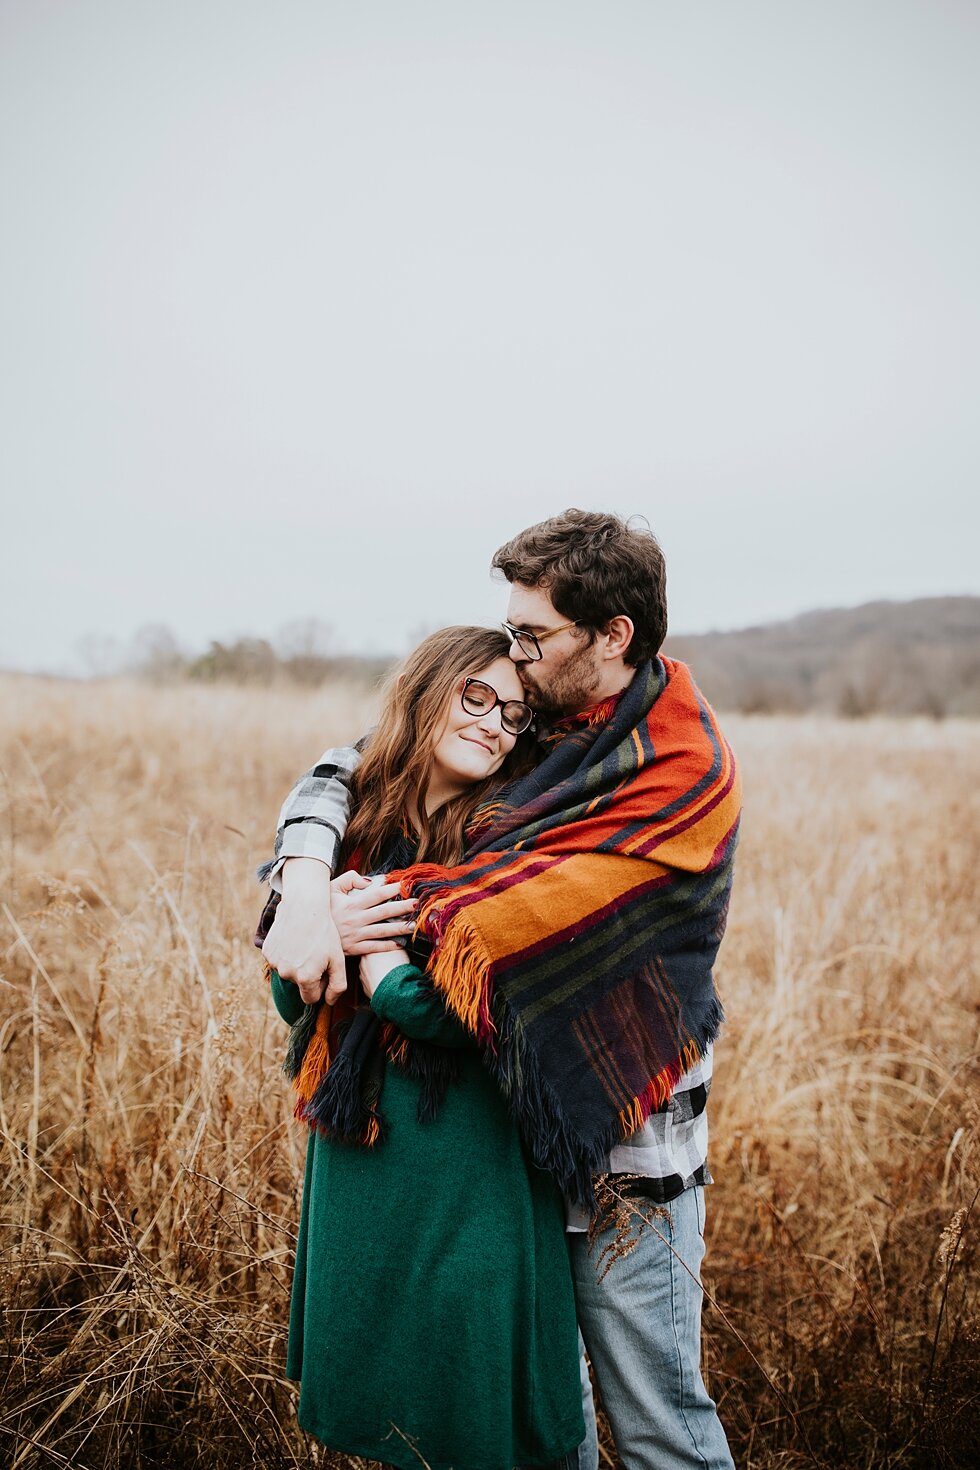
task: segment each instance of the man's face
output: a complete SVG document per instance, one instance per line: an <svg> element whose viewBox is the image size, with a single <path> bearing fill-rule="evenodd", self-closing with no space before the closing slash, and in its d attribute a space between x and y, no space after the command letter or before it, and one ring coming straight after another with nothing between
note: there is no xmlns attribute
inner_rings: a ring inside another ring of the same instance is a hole
<svg viewBox="0 0 980 1470"><path fill-rule="evenodd" d="M536 710L546 715L558 716L577 713L595 704L600 682L598 651L581 629L573 627L563 628L570 620L558 612L545 590L516 583L511 588L506 620L513 626L541 636L556 628L564 629L541 642L541 660L530 661L516 642L512 644L510 654L525 690L526 701Z"/></svg>

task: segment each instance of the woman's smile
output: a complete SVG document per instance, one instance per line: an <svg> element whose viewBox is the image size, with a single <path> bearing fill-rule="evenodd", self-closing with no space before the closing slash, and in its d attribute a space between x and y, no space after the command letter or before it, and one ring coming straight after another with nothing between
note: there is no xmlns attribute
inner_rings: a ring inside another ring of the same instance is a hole
<svg viewBox="0 0 980 1470"><path fill-rule="evenodd" d="M495 746L476 736L467 736L460 734L459 738L469 743L477 744L491 755L495 754Z"/></svg>

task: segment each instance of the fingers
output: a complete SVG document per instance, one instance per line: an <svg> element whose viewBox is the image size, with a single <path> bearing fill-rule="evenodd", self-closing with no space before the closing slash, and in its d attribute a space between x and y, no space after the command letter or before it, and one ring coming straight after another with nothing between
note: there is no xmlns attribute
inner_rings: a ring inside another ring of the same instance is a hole
<svg viewBox="0 0 980 1470"><path fill-rule="evenodd" d="M320 998L315 992L323 974L329 967L331 958L341 946L329 911L329 870L316 860L290 859L287 869L299 863L298 876L302 880L297 888L295 880L277 908L273 923L262 947L265 957L283 979L309 986L311 999ZM321 888L317 889L315 902L306 895L306 866L316 870L314 877Z"/></svg>
<svg viewBox="0 0 980 1470"><path fill-rule="evenodd" d="M385 902L372 906L369 913L371 923L383 922L398 919L405 919L415 914L417 907L417 900L411 899Z"/></svg>
<svg viewBox="0 0 980 1470"><path fill-rule="evenodd" d="M343 893L349 893L355 889L360 889L374 886L371 881L354 870L349 870L332 880L331 886Z"/></svg>
<svg viewBox="0 0 980 1470"><path fill-rule="evenodd" d="M367 885L369 891L359 895L358 902L366 908L373 908L401 898L401 892L400 885L396 883L381 883L373 882ZM415 900L408 900L410 904Z"/></svg>
<svg viewBox="0 0 980 1470"><path fill-rule="evenodd" d="M402 937L410 937L415 931L416 926L414 916L403 920L379 920L352 925L344 937L344 946L346 954L372 952L356 947L371 943L379 943Z"/></svg>
<svg viewBox="0 0 980 1470"><path fill-rule="evenodd" d="M388 922L393 920L406 921L414 916L418 907L417 901L413 899L406 900L399 898L379 901L365 893L358 892L344 897L341 912L355 925L369 925Z"/></svg>
<svg viewBox="0 0 980 1470"><path fill-rule="evenodd" d="M330 982L324 989L323 997L327 1005L332 1005L347 991L347 981L345 975L339 974L332 977Z"/></svg>
<svg viewBox="0 0 980 1470"><path fill-rule="evenodd" d="M302 1000L307 1004L314 1004L320 1000L324 992L324 982L320 979L314 981L296 982Z"/></svg>
<svg viewBox="0 0 980 1470"><path fill-rule="evenodd" d="M349 953L354 952L354 946L370 938L387 940L398 935L411 933L415 926L415 916L418 906L416 901L402 899L397 885L373 885L344 893L334 892L333 917L343 948Z"/></svg>
<svg viewBox="0 0 980 1470"><path fill-rule="evenodd" d="M328 1005L333 1005L347 989L346 964L343 946L335 928L332 943L324 976L326 983L324 998Z"/></svg>
<svg viewBox="0 0 980 1470"><path fill-rule="evenodd" d="M359 902L366 906L370 906L385 899L398 897L400 893L400 884L381 883L375 880L361 875L354 870L349 870L331 881L332 894L340 893L346 895L357 893Z"/></svg>
<svg viewBox="0 0 980 1470"><path fill-rule="evenodd" d="M347 952L351 955L356 956L388 952L405 948L394 940L362 939L351 945Z"/></svg>

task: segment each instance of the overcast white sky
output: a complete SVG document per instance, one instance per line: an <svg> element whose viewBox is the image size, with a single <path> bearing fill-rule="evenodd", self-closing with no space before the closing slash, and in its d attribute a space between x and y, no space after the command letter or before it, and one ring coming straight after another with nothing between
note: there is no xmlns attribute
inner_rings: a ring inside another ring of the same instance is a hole
<svg viewBox="0 0 980 1470"><path fill-rule="evenodd" d="M142 623L167 623L189 647L316 616L346 649L403 650L423 626L500 617L505 598L486 573L492 550L520 527L571 504L646 514L668 553L673 630L739 626L822 605L980 589L980 190L980 6L974 3L598 0L446 0L266 0L0 0L0 475L3 495L0 666L77 667L77 639L91 632L127 640Z"/></svg>

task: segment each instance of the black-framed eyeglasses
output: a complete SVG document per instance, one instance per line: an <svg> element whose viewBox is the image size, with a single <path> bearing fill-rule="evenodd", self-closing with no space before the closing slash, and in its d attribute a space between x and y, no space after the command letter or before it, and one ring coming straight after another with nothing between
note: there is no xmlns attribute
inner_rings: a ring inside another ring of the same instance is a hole
<svg viewBox="0 0 980 1470"><path fill-rule="evenodd" d="M529 729L534 717L531 707L521 700L501 700L492 686L484 681L469 677L464 680L460 695L461 705L466 712L477 716L486 714L499 706L501 710L501 725L509 734L520 735Z"/></svg>
<svg viewBox="0 0 980 1470"><path fill-rule="evenodd" d="M572 627L580 626L580 620L576 620L535 634L527 630L518 628L506 622L502 622L502 627L507 634L529 661L539 661L543 655L540 647L540 643L560 632Z"/></svg>

